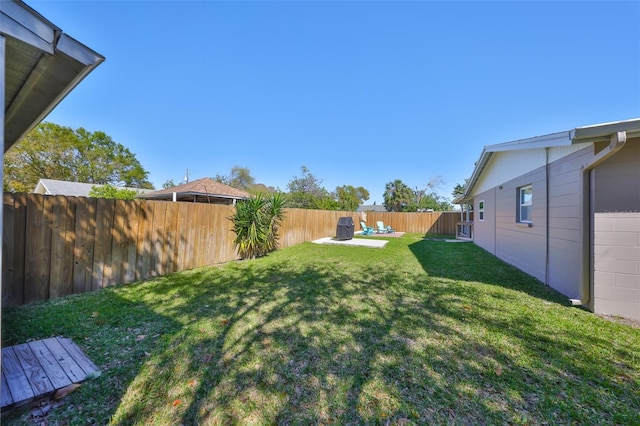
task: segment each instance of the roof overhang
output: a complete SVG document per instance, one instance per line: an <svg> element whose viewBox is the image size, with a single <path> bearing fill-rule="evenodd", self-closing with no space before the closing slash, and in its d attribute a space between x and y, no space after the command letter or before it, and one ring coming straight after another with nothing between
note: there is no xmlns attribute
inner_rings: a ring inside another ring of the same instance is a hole
<svg viewBox="0 0 640 426"><path fill-rule="evenodd" d="M175 195L177 200L182 200L205 199L209 198L214 199L243 200L247 199L247 197L234 196L218 194L198 192L194 191L189 191L187 192L176 192ZM173 200L173 193L166 193L156 194L151 193L147 194L139 194L136 198L151 200Z"/></svg>
<svg viewBox="0 0 640 426"><path fill-rule="evenodd" d="M4 153L40 122L94 69L104 61L104 57L65 34L58 28L24 3L16 0L1 0L0 5L0 37L5 38L5 53L3 59L3 65L5 70Z"/></svg>
<svg viewBox="0 0 640 426"><path fill-rule="evenodd" d="M628 137L640 137L640 119L627 120L581 127L576 128L570 131L566 131L493 145L485 146L471 176L468 180L464 193L453 199L452 203L457 204L466 203L472 199L472 191L494 153L500 152L520 150L541 149L583 143L592 143L604 141L609 142L612 134L619 132L626 132Z"/></svg>

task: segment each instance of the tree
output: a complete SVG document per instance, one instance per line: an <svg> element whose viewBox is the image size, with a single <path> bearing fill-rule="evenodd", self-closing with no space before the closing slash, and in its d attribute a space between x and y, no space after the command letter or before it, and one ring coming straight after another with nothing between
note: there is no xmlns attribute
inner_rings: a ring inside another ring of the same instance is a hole
<svg viewBox="0 0 640 426"><path fill-rule="evenodd" d="M405 211L406 207L412 203L415 199L415 195L414 191L400 180L398 179L387 183L385 189L383 196L385 208L389 211L400 212Z"/></svg>
<svg viewBox="0 0 640 426"><path fill-rule="evenodd" d="M356 188L350 185L344 185L340 187L337 187L335 192L339 210L354 211L365 201L369 199L370 194L365 188L361 187Z"/></svg>
<svg viewBox="0 0 640 426"><path fill-rule="evenodd" d="M301 168L302 176L292 178L287 185L289 191L288 202L288 207L311 209L324 209L331 204L331 198L327 190L321 186L322 180L317 178L311 173L307 167L303 165Z"/></svg>
<svg viewBox="0 0 640 426"><path fill-rule="evenodd" d="M173 179L169 179L165 181L162 186L164 190L165 189L171 188L176 186L176 185Z"/></svg>
<svg viewBox="0 0 640 426"><path fill-rule="evenodd" d="M87 183L144 188L153 189L153 185L148 180L148 174L130 150L115 141L103 131L90 132L82 128L74 129L46 122L37 126L29 133L5 155L5 173L3 183L4 190L19 192L32 191L39 179L44 178Z"/></svg>
<svg viewBox="0 0 640 426"><path fill-rule="evenodd" d="M262 194L240 202L236 204L236 212L231 219L233 223L233 230L236 235L234 242L239 255L242 259L259 257L278 248L278 232L284 218L283 210L285 199L282 193L275 193L268 197Z"/></svg>
<svg viewBox="0 0 640 426"><path fill-rule="evenodd" d="M119 188L110 184L106 184L102 185L97 185L92 187L89 193L89 197L99 198L116 199L134 200L138 193L137 191L131 189L125 188Z"/></svg>
<svg viewBox="0 0 640 426"><path fill-rule="evenodd" d="M237 166L232 167L231 172L228 178L228 185L238 189L245 190L252 188L255 184L255 178L251 174L248 168L235 165Z"/></svg>
<svg viewBox="0 0 640 426"><path fill-rule="evenodd" d="M465 179L465 180L464 184L456 184L452 192L453 199L461 195L463 195L466 190L467 183L468 179Z"/></svg>

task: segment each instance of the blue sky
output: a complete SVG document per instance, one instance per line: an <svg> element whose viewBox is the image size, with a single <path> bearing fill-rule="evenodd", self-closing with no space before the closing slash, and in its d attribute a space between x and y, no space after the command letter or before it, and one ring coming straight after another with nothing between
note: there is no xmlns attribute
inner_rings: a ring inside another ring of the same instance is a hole
<svg viewBox="0 0 640 426"><path fill-rule="evenodd" d="M440 176L444 182L438 192L449 199L452 188L470 175L483 146L566 130L580 126L640 117L640 2L583 2L283 1L26 1L29 5L67 33L106 57L106 61L84 80L45 120L67 126L105 132L134 152L157 189L169 178L179 183L188 168L191 179L228 173L235 164L249 169L258 182L284 189L304 164L330 191L341 185L363 186L372 194L368 203L381 203L386 182L399 179L412 187L423 188L432 177Z"/></svg>

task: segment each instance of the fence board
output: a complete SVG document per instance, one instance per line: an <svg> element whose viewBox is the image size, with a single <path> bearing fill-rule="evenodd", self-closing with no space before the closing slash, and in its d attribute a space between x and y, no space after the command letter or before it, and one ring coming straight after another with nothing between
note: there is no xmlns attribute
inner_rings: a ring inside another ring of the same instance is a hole
<svg viewBox="0 0 640 426"><path fill-rule="evenodd" d="M76 238L74 246L74 258L73 287L74 293L86 292L91 290L95 237L96 219L96 199L90 198L78 197L76 207L75 234Z"/></svg>
<svg viewBox="0 0 640 426"><path fill-rule="evenodd" d="M102 199L98 199L96 205L96 227L95 232L96 238L92 274L92 281L91 288L94 291L107 286L110 282L112 275L111 259L112 239L111 231L113 224L113 212L114 200Z"/></svg>
<svg viewBox="0 0 640 426"><path fill-rule="evenodd" d="M51 246L50 298L54 298L68 295L73 293L73 243L75 239L75 219L76 201L75 197L54 196L50 198L52 201L52 216L53 223L52 227Z"/></svg>
<svg viewBox="0 0 640 426"><path fill-rule="evenodd" d="M150 261L150 276L158 276L164 274L163 257L165 232L166 202L155 202L153 205L153 223L151 233L151 243L152 253Z"/></svg>
<svg viewBox="0 0 640 426"><path fill-rule="evenodd" d="M4 211L3 246L3 266L2 303L8 305L20 305L24 303L24 290L26 223L26 211L27 199L26 194L4 194L3 201L5 202Z"/></svg>
<svg viewBox="0 0 640 426"><path fill-rule="evenodd" d="M27 218L25 250L25 266L28 265L25 269L25 289L24 294L26 303L42 300L46 300L49 296L49 289L48 282L50 231L48 224L48 219L49 215L46 209L50 206L50 202L45 203L45 198L29 197L27 200Z"/></svg>
<svg viewBox="0 0 640 426"><path fill-rule="evenodd" d="M153 222L153 213L152 202L147 202L140 205L139 225L138 234L138 243L136 275L136 280L143 280L149 278L150 261L151 251L151 245L150 228Z"/></svg>
<svg viewBox="0 0 640 426"><path fill-rule="evenodd" d="M126 257L126 261L123 267L122 283L127 283L135 281L136 277L138 250L138 238L140 218L141 201L136 201L125 203L124 217L126 217L124 230L125 234L125 239L127 250Z"/></svg>
<svg viewBox="0 0 640 426"><path fill-rule="evenodd" d="M165 222L165 226L166 230L163 250L164 252L164 270L165 274L170 274L176 271L176 248L177 226L177 219L178 203L166 203Z"/></svg>
<svg viewBox="0 0 640 426"><path fill-rule="evenodd" d="M178 242L177 252L177 269L178 271L187 269L185 259L187 252L187 244L188 240L187 237L188 233L187 229L188 219L188 210L189 206L185 203L180 203L178 211L177 226L178 224L178 235L180 235L180 238Z"/></svg>
<svg viewBox="0 0 640 426"><path fill-rule="evenodd" d="M109 285L119 284L123 282L124 270L128 253L128 243L126 233L127 219L125 214L127 202L123 200L114 200L114 210L113 223L111 233L112 246L111 251L111 280Z"/></svg>

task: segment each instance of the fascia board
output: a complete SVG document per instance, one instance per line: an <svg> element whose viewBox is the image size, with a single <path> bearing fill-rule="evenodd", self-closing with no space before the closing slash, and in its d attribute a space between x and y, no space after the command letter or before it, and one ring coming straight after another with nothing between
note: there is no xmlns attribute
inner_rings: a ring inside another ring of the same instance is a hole
<svg viewBox="0 0 640 426"><path fill-rule="evenodd" d="M208 193L196 192L176 192L176 197L187 196L192 197L190 196L208 197L230 199L234 199L241 200L246 199L246 197L234 196L219 194ZM153 200L156 199L173 199L173 193L166 193L164 194L138 194L137 198Z"/></svg>
<svg viewBox="0 0 640 426"><path fill-rule="evenodd" d="M56 35L61 33L61 30L26 5L12 1L6 1L4 0L0 2L0 33L11 37L21 41L50 54L54 54L54 47Z"/></svg>
<svg viewBox="0 0 640 426"><path fill-rule="evenodd" d="M86 66L96 66L105 60L105 58L86 46L66 34L61 34L61 35L56 45L56 50L69 56Z"/></svg>
<svg viewBox="0 0 640 426"><path fill-rule="evenodd" d="M574 144L588 142L609 141L612 133L625 131L629 137L634 137L640 134L640 119L632 119L629 120L607 123L589 126L578 127L572 131L572 141Z"/></svg>
<svg viewBox="0 0 640 426"><path fill-rule="evenodd" d="M488 146L484 147L487 152L498 152L535 149L571 145L572 142L570 130L561 132L508 142Z"/></svg>

